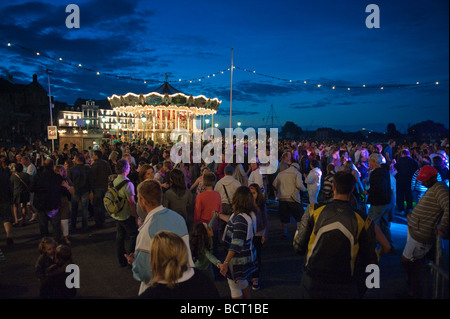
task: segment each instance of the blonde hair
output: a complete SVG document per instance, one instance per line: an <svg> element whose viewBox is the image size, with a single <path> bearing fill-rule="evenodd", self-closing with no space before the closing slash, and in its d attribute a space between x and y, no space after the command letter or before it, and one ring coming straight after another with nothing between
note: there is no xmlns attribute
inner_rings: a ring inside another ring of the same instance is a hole
<svg viewBox="0 0 450 319"><path fill-rule="evenodd" d="M158 280L163 281L167 284L168 288L173 289L183 274L188 268L188 254L186 245L182 238L173 232L165 231L159 231L152 240L150 252L151 258L150 263L152 274L152 279L151 284L153 285Z"/></svg>
<svg viewBox="0 0 450 319"><path fill-rule="evenodd" d="M62 165L56 165L54 168L55 173L60 174L62 177L67 178L67 172L66 168Z"/></svg>

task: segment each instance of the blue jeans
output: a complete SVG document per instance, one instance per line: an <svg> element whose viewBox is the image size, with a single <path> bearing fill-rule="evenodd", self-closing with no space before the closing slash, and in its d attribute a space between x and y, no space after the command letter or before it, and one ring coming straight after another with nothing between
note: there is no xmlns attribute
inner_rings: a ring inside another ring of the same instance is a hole
<svg viewBox="0 0 450 319"><path fill-rule="evenodd" d="M77 229L76 228L78 213L79 203L81 200L82 214L82 230L87 232L88 228L88 224L89 212L88 208L89 204L89 192L87 192L82 194L78 194L76 193L72 195L71 200L72 211L71 214L71 229L73 230Z"/></svg>
<svg viewBox="0 0 450 319"><path fill-rule="evenodd" d="M368 217L371 218L374 223L378 225L388 241L392 246L393 244L392 237L391 237L389 217L391 209L391 204L387 204L385 205L371 205L368 212Z"/></svg>

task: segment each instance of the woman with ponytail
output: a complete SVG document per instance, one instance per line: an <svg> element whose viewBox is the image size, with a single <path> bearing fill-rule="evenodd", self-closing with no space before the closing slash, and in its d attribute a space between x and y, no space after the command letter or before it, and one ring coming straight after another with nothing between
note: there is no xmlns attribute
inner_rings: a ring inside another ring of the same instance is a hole
<svg viewBox="0 0 450 319"><path fill-rule="evenodd" d="M182 238L173 232L165 231L159 231L152 240L150 251L152 257L150 262L152 277L150 287L145 290L139 297L145 299L219 299L220 296L213 281L209 278L200 270L188 266L188 251L185 243Z"/></svg>

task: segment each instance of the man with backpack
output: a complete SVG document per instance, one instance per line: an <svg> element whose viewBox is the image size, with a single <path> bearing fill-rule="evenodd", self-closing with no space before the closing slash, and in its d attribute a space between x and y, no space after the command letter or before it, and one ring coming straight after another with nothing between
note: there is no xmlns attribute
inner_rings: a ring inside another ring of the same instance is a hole
<svg viewBox="0 0 450 319"><path fill-rule="evenodd" d="M333 180L334 200L309 206L304 214L294 239L294 250L301 255L305 255L305 261L300 288L302 297L308 299L357 298L362 296L361 279L367 265L372 264L377 264L376 245L374 226L362 213L354 210L349 201L356 179L348 172L342 171L335 174Z"/></svg>
<svg viewBox="0 0 450 319"><path fill-rule="evenodd" d="M130 171L130 164L126 159L122 159L117 162L115 169L117 174L117 176L112 183L114 188L117 192L117 195L123 202L117 213L110 215L115 219L117 231L116 232L116 243L117 255L120 266L124 267L128 265L128 261L125 257L125 254L133 253L135 249L137 234L138 236L137 217L135 195L135 189L133 184L127 177ZM130 238L128 253L125 249L125 244L126 235ZM111 211L108 208L107 211Z"/></svg>

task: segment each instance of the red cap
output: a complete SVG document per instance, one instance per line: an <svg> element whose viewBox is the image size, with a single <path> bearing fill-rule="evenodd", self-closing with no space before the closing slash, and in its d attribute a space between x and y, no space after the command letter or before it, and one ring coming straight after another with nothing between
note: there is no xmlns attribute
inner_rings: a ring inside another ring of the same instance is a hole
<svg viewBox="0 0 450 319"><path fill-rule="evenodd" d="M420 170L417 179L418 181L423 182L427 181L431 178L435 176L437 176L438 172L435 168L429 165L424 165Z"/></svg>

